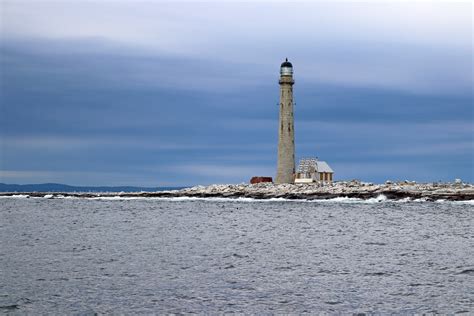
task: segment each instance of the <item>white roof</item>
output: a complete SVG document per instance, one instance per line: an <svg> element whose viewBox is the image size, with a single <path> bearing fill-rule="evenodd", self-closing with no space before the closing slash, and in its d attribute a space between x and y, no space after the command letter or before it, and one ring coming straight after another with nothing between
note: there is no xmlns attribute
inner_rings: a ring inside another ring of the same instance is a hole
<svg viewBox="0 0 474 316"><path fill-rule="evenodd" d="M321 172L332 173L334 172L328 164L324 161L320 161L315 158L304 158L300 160L300 161L298 169L298 172L303 173L311 173L315 171L317 172Z"/></svg>
<svg viewBox="0 0 474 316"><path fill-rule="evenodd" d="M332 173L334 172L330 166L324 161L316 161L316 170L319 172L323 172Z"/></svg>

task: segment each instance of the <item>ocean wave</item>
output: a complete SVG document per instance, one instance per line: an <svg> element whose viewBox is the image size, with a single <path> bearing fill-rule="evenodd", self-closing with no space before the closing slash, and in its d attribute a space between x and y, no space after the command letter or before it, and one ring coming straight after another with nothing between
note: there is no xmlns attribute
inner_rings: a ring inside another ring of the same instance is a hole
<svg viewBox="0 0 474 316"><path fill-rule="evenodd" d="M28 195L22 194L18 194L16 195L0 196L0 198L30 198L30 196Z"/></svg>
<svg viewBox="0 0 474 316"><path fill-rule="evenodd" d="M387 199L386 195L381 194L374 198L364 199L356 198L344 197L340 197L329 199L323 199L307 200L305 201L312 202L316 202L341 203L345 203L366 204L371 204L385 202L389 201L390 202L394 202L392 201Z"/></svg>
<svg viewBox="0 0 474 316"><path fill-rule="evenodd" d="M233 198L227 197L122 197L118 196L110 197L93 197L87 199L100 200L157 200L178 202L195 201L227 202L237 202L258 203L281 202L317 203L345 203L368 204L387 202L409 202L409 200L389 200L385 195L380 195L374 198L366 199L344 197L340 197L329 199L298 199L276 198L260 199L244 197Z"/></svg>
<svg viewBox="0 0 474 316"><path fill-rule="evenodd" d="M441 202L439 203L452 203L462 205L474 205L474 200L458 201L448 201L444 200Z"/></svg>
<svg viewBox="0 0 474 316"><path fill-rule="evenodd" d="M344 197L338 197L330 199L298 199L276 198L261 199L242 197L233 198L229 197L155 197L133 196L86 196L88 197L48 194L41 196L31 196L27 194L15 194L17 195L0 196L0 198L15 198L22 199L26 198L43 199L80 199L89 200L112 201L154 200L159 201L170 201L175 202L198 201L227 202L261 203L278 202L284 202L293 203L297 202L302 203L331 203L354 204L366 204L389 203L424 203L428 202L437 203L449 203L461 205L474 205L474 200L458 201L442 200L430 201L426 198L412 199L408 197L397 200L388 199L385 195L381 194L376 197L367 199Z"/></svg>
<svg viewBox="0 0 474 316"><path fill-rule="evenodd" d="M85 197L85 199L94 200L114 201L121 200L133 200L146 199L150 199L147 197L131 197L113 196L106 196L100 197L102 196L98 196L96 197ZM79 197L77 198L82 198L80 197Z"/></svg>

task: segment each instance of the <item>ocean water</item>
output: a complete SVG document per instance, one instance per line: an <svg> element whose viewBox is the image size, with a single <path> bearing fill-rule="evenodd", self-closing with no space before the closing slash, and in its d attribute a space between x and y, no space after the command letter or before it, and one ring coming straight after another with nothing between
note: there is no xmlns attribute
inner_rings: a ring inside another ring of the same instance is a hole
<svg viewBox="0 0 474 316"><path fill-rule="evenodd" d="M345 199L321 202L183 199L53 199L0 198L0 313L51 313L55 314L132 313L218 313L226 312L263 313L441 313L458 314L474 312L474 209L472 203L434 202L393 202L377 199L366 202Z"/></svg>

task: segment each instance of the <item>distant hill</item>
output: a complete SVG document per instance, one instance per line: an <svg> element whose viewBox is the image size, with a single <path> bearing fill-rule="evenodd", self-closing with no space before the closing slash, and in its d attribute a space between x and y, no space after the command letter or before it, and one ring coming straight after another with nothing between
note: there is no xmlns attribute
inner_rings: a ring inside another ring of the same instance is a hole
<svg viewBox="0 0 474 316"><path fill-rule="evenodd" d="M156 187L152 188L148 187L118 186L114 187L108 186L73 186L62 184L53 183L35 184L26 184L22 185L16 184L8 184L0 183L0 192L139 192L143 191L147 192L162 191L167 190L180 189L184 187Z"/></svg>

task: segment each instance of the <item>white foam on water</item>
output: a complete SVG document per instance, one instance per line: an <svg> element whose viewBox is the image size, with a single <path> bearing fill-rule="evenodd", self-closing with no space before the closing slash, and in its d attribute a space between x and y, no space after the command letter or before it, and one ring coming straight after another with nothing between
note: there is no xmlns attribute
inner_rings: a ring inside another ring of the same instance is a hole
<svg viewBox="0 0 474 316"><path fill-rule="evenodd" d="M414 200L408 197L397 200L388 199L385 195L382 194L376 197L367 199L344 197L340 197L329 199L314 199L310 200L306 199L292 199L280 198L260 199L240 197L238 198L208 197L142 197L142 199L147 199L179 202L188 201L202 201L225 202L246 202L253 203L257 202L261 203L276 202L294 202L317 203L336 203L359 204L395 203L429 202L427 198L416 199ZM439 203L448 203L461 204L474 205L474 200L464 201L454 201L438 200ZM136 200L141 198L132 198Z"/></svg>
<svg viewBox="0 0 474 316"><path fill-rule="evenodd" d="M234 198L228 197L166 197L122 196L96 196L92 197L70 196L47 194L42 197L33 197L26 194L16 194L18 195L4 196L0 196L0 198L23 198L56 199L81 199L92 200L115 201L140 200L146 200L169 201L175 202L196 201L227 202L259 203L280 202L328 203L357 204L397 203L419 203L428 202L428 198L410 199L409 197L397 200L391 200L382 194L376 197L367 199L344 197L338 197L330 199L293 199L279 198L259 199L243 197ZM462 205L474 205L474 200L460 201L452 201L442 199L434 201L437 203L448 203Z"/></svg>
<svg viewBox="0 0 474 316"><path fill-rule="evenodd" d="M102 197L98 196L96 197L89 197L86 199L97 200L109 200L113 201L122 200L132 200L145 199L149 199L146 197L131 197L113 196L106 196Z"/></svg>
<svg viewBox="0 0 474 316"><path fill-rule="evenodd" d="M340 197L336 197L338 198L327 199L323 199L307 200L305 201L312 202L330 202L347 203L355 203L363 201L363 200L358 198Z"/></svg>
<svg viewBox="0 0 474 316"><path fill-rule="evenodd" d="M450 204L465 205L474 205L474 200L456 201L452 201L444 199L439 199L435 201L435 203L446 204L446 203Z"/></svg>
<svg viewBox="0 0 474 316"><path fill-rule="evenodd" d="M158 200L179 202L190 201L201 201L224 202L245 202L254 203L283 202L294 202L317 203L345 203L366 204L370 204L386 202L393 202L395 201L388 200L386 196L382 195L377 196L377 197L365 200L359 198L339 197L331 199L316 199L312 200L304 199L268 198L270 199L259 199L242 197L236 198L212 197L135 197L131 198L121 197L105 197L89 198L92 199L117 200L137 199L152 200Z"/></svg>
<svg viewBox="0 0 474 316"><path fill-rule="evenodd" d="M382 194L374 198L371 198L367 200L364 201L367 203L376 203L385 202L389 201L385 195Z"/></svg>
<svg viewBox="0 0 474 316"><path fill-rule="evenodd" d="M82 197L74 196L58 196L55 198L62 199L83 199Z"/></svg>
<svg viewBox="0 0 474 316"><path fill-rule="evenodd" d="M31 197L29 195L19 194L18 195L2 196L0 197L3 198L27 198Z"/></svg>
<svg viewBox="0 0 474 316"><path fill-rule="evenodd" d="M474 207L474 200L468 200L464 201L446 201L444 202L452 203L460 205L473 205Z"/></svg>
<svg viewBox="0 0 474 316"><path fill-rule="evenodd" d="M215 197L144 197L143 199L161 200L170 201L180 202L185 201L203 201L226 202L272 202L293 201L305 201L303 200L294 200L281 198L259 199L250 198L242 197L235 198Z"/></svg>
<svg viewBox="0 0 474 316"><path fill-rule="evenodd" d="M374 198L365 199L357 198L343 197L339 197L331 199L325 199L307 200L305 201L311 202L322 203L320 202L329 203L337 203L358 204L372 204L384 202L393 202L393 201L386 199L388 198L384 195L382 194Z"/></svg>

